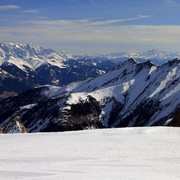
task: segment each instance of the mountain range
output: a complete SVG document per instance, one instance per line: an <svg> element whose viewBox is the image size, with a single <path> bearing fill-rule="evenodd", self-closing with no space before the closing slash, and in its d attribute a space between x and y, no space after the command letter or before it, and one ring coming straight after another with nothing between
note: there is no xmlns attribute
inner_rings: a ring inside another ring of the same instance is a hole
<svg viewBox="0 0 180 180"><path fill-rule="evenodd" d="M51 85L65 85L72 82L77 81L84 80L91 77L95 77L100 74L105 73L117 64L115 61L90 59L80 58L77 60L73 59L71 54L63 51L57 52L51 49L47 49L30 44L10 43L0 43L0 90L1 98L9 96L18 94L28 89L42 85L48 84Z"/></svg>
<svg viewBox="0 0 180 180"><path fill-rule="evenodd" d="M88 78L93 78L101 74L103 74L109 71L114 67L121 63L130 58L136 58L139 62L143 62L150 59L157 64L161 64L169 60L174 59L179 56L179 54L165 51L151 50L140 52L134 53L124 52L104 54L92 56L74 56L70 53L63 51L55 51L51 49L39 47L35 45L31 44L9 43L0 43L0 99L19 94L26 90L36 87L44 85L54 85L61 86L66 85L73 82L80 81L84 80Z"/></svg>
<svg viewBox="0 0 180 180"><path fill-rule="evenodd" d="M31 132L55 131L78 130L96 128L130 127L139 126L180 126L180 59L176 59L167 62L159 66L155 65L149 61L143 62L141 63L131 58L115 67L107 72L94 78L79 82L75 82L62 87L49 85L38 87L24 92L17 96L8 98L0 101L0 107L1 111L0 118L0 126L4 126L7 132L18 132L15 126L12 122L12 118L18 115L22 118L22 121L26 128Z"/></svg>
<svg viewBox="0 0 180 180"><path fill-rule="evenodd" d="M83 58L87 57L85 58L105 59L114 60L124 61L130 58L133 58L139 61L139 62L143 62L149 60L154 63L158 65L160 65L167 61L180 57L180 53L176 52L165 51L161 51L156 49L151 49L151 50L136 52L131 52L123 51L125 52L107 53L91 56L92 55L76 56L74 57L78 59L79 57Z"/></svg>

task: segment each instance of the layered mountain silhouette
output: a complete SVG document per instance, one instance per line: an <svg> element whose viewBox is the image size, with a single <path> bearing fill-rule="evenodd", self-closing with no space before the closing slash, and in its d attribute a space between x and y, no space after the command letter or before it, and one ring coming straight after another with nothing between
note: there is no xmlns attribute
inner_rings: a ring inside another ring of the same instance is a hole
<svg viewBox="0 0 180 180"><path fill-rule="evenodd" d="M108 71L113 67L117 65L118 61L110 61L106 59L101 60L93 58L83 58L73 59L71 54L63 51L59 52L55 51L51 49L47 49L30 44L10 43L6 44L4 43L0 43L0 98L11 96L18 94L26 90L42 85L66 85L72 82L84 80L88 78L95 77Z"/></svg>

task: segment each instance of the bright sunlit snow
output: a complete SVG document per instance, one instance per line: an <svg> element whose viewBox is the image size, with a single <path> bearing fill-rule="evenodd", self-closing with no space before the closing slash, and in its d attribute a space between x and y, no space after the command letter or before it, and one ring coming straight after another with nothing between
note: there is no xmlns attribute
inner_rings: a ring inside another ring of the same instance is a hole
<svg viewBox="0 0 180 180"><path fill-rule="evenodd" d="M170 180L180 180L180 155L179 151L180 147L180 128L154 127L152 128L134 128L118 129L92 130L73 132L25 134L1 135L0 140L1 145L0 148L0 179L6 180L22 179L35 180L58 179L65 180L69 179L78 180L90 180L94 179L103 180L118 180Z"/></svg>

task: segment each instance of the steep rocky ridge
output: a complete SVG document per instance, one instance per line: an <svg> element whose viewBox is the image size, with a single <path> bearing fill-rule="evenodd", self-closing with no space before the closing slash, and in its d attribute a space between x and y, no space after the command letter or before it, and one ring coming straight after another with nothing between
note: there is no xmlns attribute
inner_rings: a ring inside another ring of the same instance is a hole
<svg viewBox="0 0 180 180"><path fill-rule="evenodd" d="M55 86L43 86L23 93L18 96L6 99L0 102L0 109L2 109L0 116L0 126L8 126L14 116L19 115L22 119L25 126L30 132L76 130L91 128L98 128L144 126L179 126L180 88L180 59L175 59L160 66L156 66L149 61L142 63L137 62L133 59L129 59L112 70L95 78L61 87ZM9 132L15 132L10 128Z"/></svg>

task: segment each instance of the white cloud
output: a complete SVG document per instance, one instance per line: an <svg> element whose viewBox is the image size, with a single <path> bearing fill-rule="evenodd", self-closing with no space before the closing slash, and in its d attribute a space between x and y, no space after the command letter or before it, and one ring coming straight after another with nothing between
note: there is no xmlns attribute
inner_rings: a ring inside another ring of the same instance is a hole
<svg viewBox="0 0 180 180"><path fill-rule="evenodd" d="M32 9L28 10L24 10L23 13L38 13L40 11L36 10L30 10Z"/></svg>
<svg viewBox="0 0 180 180"><path fill-rule="evenodd" d="M98 53L110 51L131 50L138 50L155 48L176 51L180 51L180 26L155 26L151 25L147 26L143 25L124 25L112 26L118 21L116 20L96 21L84 19L80 20L41 20L21 22L14 27L0 27L0 36L1 41L5 42L11 42L9 41L18 42L29 43L29 42L48 47L52 47L57 49L61 47L66 50L76 53Z"/></svg>
<svg viewBox="0 0 180 180"><path fill-rule="evenodd" d="M129 18L119 19L108 20L102 21L91 21L89 22L91 26L92 25L109 25L119 23L130 21L139 20L152 17L151 15L137 15L139 16Z"/></svg>
<svg viewBox="0 0 180 180"><path fill-rule="evenodd" d="M20 6L14 5L0 5L0 10L9 10L22 8Z"/></svg>
<svg viewBox="0 0 180 180"><path fill-rule="evenodd" d="M108 25L107 26L119 23L127 22L130 21L139 20L152 17L151 15L139 15L135 17L126 18L122 19L118 19L104 20L100 21L88 19L72 20L52 20L38 21L26 22L29 23L35 24L48 25L52 25L69 26L80 26L78 25L87 26L104 26Z"/></svg>

